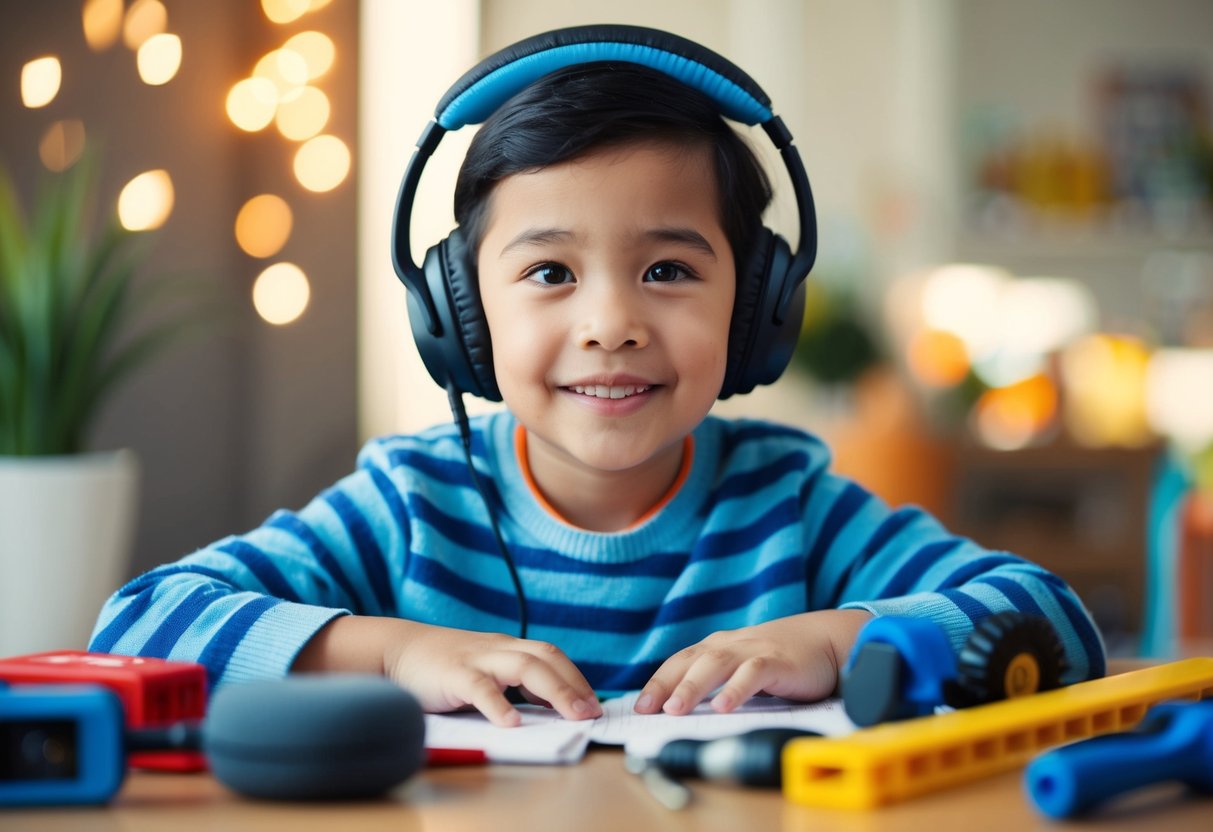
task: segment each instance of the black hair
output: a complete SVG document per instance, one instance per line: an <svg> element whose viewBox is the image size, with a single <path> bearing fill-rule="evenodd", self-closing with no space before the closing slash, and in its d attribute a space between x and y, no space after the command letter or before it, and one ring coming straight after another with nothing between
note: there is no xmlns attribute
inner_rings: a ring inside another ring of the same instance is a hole
<svg viewBox="0 0 1213 832"><path fill-rule="evenodd" d="M716 104L708 96L656 70L630 63L596 62L566 68L544 76L509 99L487 119L472 140L456 182L454 202L455 216L467 244L472 272L487 220L489 198L496 183L513 174L533 171L576 158L596 149L646 141L669 141L699 145L712 149L722 226L732 248L738 271L746 260L772 195L769 179L746 141L724 121Z"/></svg>

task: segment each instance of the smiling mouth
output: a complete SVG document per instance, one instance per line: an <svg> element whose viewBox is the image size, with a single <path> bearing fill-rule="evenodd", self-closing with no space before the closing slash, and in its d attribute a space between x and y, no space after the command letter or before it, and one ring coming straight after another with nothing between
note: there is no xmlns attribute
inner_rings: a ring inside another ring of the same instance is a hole
<svg viewBox="0 0 1213 832"><path fill-rule="evenodd" d="M574 386L566 388L576 393L590 397L610 399L621 399L630 397L653 389L654 385L628 385L618 386L591 385L587 386Z"/></svg>

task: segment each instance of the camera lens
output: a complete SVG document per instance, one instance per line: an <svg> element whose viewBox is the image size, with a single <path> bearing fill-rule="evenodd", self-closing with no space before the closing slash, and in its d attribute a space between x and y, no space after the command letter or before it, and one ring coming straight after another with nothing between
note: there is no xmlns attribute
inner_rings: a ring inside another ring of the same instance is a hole
<svg viewBox="0 0 1213 832"><path fill-rule="evenodd" d="M46 720L48 721L0 723L0 781L55 780L71 779L77 777L77 724L70 720Z"/></svg>

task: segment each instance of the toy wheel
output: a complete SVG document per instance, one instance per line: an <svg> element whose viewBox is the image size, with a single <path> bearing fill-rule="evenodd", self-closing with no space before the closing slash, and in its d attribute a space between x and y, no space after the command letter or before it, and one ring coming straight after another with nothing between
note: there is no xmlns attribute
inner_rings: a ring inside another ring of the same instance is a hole
<svg viewBox="0 0 1213 832"><path fill-rule="evenodd" d="M1028 695L1059 687L1061 674L1066 667L1062 645L1052 625L1044 617L1013 611L993 614L979 622L958 657L957 706L977 704Z"/></svg>

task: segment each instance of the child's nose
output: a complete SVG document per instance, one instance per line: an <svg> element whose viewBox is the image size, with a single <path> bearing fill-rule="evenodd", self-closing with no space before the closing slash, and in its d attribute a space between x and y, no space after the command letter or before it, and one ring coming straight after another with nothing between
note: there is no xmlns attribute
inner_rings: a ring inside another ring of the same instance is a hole
<svg viewBox="0 0 1213 832"><path fill-rule="evenodd" d="M626 347L642 347L648 345L649 331L644 319L643 300L626 291L605 291L596 293L591 297L586 297L580 312L581 319L576 332L578 345L583 348L597 347L608 350L615 350Z"/></svg>

